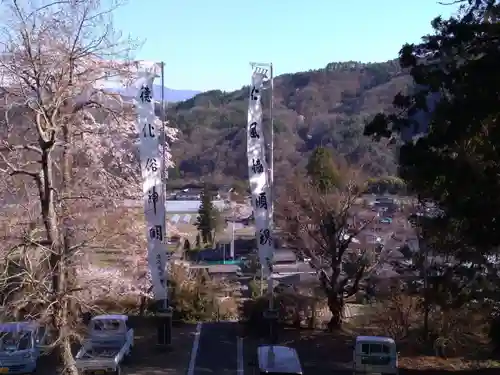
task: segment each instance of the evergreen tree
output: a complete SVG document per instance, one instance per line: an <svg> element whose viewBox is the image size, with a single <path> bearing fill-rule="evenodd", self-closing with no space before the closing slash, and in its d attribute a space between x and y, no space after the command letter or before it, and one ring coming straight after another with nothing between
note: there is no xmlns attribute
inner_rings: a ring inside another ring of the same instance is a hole
<svg viewBox="0 0 500 375"><path fill-rule="evenodd" d="M168 176L169 180L175 180L180 178L181 176L181 172L178 166L176 165L174 166L169 168L168 171Z"/></svg>
<svg viewBox="0 0 500 375"><path fill-rule="evenodd" d="M335 165L330 150L324 147L317 147L313 152L308 161L307 168L307 173L313 183L319 191L326 192L339 185L340 183L340 178L338 170Z"/></svg>
<svg viewBox="0 0 500 375"><path fill-rule="evenodd" d="M469 245L486 249L497 248L500 244L500 227L498 217L500 202L497 195L500 188L500 112L499 99L500 76L499 72L500 2L491 0L468 0L459 16L454 16L447 20L437 18L433 21L434 33L423 38L422 44L414 45L405 45L400 52L400 62L403 68L409 70L417 88L407 95L398 94L393 100L398 110L391 114L378 114L365 128L365 135L373 136L377 139L388 138L403 142L399 152L400 175L408 184L410 190L418 194L422 200L430 200L441 208L444 215L458 227L457 233Z"/></svg>
<svg viewBox="0 0 500 375"><path fill-rule="evenodd" d="M199 232L201 236L203 243L212 243L213 237L212 233L216 229L217 223L217 214L216 210L213 205L211 197L210 191L207 185L204 185L203 190L201 196L201 203L200 207L198 211L198 215L196 225Z"/></svg>

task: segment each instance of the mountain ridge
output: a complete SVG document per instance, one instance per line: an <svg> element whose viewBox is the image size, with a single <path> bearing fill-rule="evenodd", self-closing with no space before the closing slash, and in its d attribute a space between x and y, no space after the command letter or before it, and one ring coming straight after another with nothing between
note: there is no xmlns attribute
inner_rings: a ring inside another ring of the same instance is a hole
<svg viewBox="0 0 500 375"><path fill-rule="evenodd" d="M196 90L174 89L163 86L163 92L165 101L170 103L174 102L178 102L187 100L201 93L201 91ZM135 95L135 89L131 87L114 87L109 89L117 93L126 98L133 98ZM157 100L161 99L162 90L162 86L153 84L153 97Z"/></svg>
<svg viewBox="0 0 500 375"><path fill-rule="evenodd" d="M364 124L378 112L391 109L394 96L399 92L408 90L412 85L409 75L400 68L396 59L381 63L338 62L329 64L323 69L281 75L275 78L274 90L275 171L277 184L292 171L304 168L307 157L314 148L320 145L333 149L335 155L363 168L371 176L396 174L397 169L395 159L395 147L377 144L363 136ZM231 180L246 180L248 171L246 157L246 127L248 103L248 85L238 90L227 92L212 90L198 94L187 100L171 104L167 113L170 124L180 130L179 140L172 144L173 155L178 165L171 173L171 177L186 180L212 179L216 182ZM269 113L265 109L263 123L265 128L270 129ZM264 90L263 103L268 103L269 90Z"/></svg>

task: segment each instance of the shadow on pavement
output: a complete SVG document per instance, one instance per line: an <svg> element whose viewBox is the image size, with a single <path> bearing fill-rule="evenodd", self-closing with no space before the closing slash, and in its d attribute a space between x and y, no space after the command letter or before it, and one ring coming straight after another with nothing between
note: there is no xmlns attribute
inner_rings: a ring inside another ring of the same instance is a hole
<svg viewBox="0 0 500 375"><path fill-rule="evenodd" d="M146 318L142 318L138 319L134 318L132 326L135 330L134 349L131 357L122 367L122 375L153 375L162 374L185 375L188 369L192 346L196 330L196 325L178 325L173 328L172 337L172 350L168 352L157 347L156 325L154 323L154 319ZM53 375L58 373L57 366L58 362L55 355L51 355L41 358L38 367L36 375ZM80 347L75 347L76 351Z"/></svg>
<svg viewBox="0 0 500 375"><path fill-rule="evenodd" d="M172 333L172 349L167 351L156 345L157 341L156 325L152 319L150 323L146 319L134 327L135 331L135 341L134 350L129 362L123 366L123 375L145 375L168 374L182 375L186 374L189 364L192 346L196 330L196 325L180 325L173 328Z"/></svg>

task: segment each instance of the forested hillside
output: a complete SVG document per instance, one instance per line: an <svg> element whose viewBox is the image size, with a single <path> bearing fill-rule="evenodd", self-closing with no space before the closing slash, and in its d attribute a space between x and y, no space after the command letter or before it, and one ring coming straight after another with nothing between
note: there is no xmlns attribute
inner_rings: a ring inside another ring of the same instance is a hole
<svg viewBox="0 0 500 375"><path fill-rule="evenodd" d="M364 123L379 111L390 108L395 94L408 88L410 81L409 76L402 72L397 61L393 60L383 63L363 64L355 62L329 63L324 69L278 76L275 80L274 118L275 142L275 168L278 183L282 174L304 167L309 154L316 146L321 145L333 148L335 154L345 157L348 162L361 165L371 175L394 174L396 169L393 149L372 142L363 135ZM172 105L168 112L170 123L181 130L180 138L173 146L174 159L178 165L170 174L171 178L197 179L203 176L209 176L216 180L226 180L230 178L245 179L247 175L245 130L246 126L248 86L233 92L211 91L200 94L189 100ZM269 101L265 91L263 99L267 110ZM269 126L269 117L266 111L264 121Z"/></svg>

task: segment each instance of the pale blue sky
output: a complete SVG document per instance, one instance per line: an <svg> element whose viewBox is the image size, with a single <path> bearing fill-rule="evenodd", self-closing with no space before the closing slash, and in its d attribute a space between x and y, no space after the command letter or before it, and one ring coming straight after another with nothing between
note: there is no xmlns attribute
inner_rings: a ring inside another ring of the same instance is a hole
<svg viewBox="0 0 500 375"><path fill-rule="evenodd" d="M138 59L166 61L166 86L171 88L205 90L213 89L232 90L248 84L250 76L249 61L274 62L276 75L325 67L328 62L352 60L365 62L384 61L395 57L404 42L418 42L420 37L431 30L430 21L439 14L448 16L457 8L438 4L437 0L254 0L130 0L129 4L118 10L115 16L116 26L125 33L146 42L136 55Z"/></svg>

